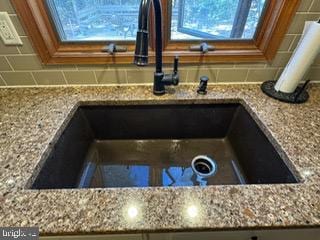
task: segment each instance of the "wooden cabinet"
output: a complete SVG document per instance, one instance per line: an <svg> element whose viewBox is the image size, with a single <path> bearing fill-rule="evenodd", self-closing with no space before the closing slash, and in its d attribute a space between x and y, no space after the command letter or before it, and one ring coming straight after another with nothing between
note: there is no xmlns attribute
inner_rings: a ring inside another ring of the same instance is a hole
<svg viewBox="0 0 320 240"><path fill-rule="evenodd" d="M296 229L294 230L277 230L235 231L204 232L192 232L170 233L138 234L131 234L103 235L94 235L90 236L86 235L82 236L48 237L42 237L39 239L46 240L320 240L320 229Z"/></svg>

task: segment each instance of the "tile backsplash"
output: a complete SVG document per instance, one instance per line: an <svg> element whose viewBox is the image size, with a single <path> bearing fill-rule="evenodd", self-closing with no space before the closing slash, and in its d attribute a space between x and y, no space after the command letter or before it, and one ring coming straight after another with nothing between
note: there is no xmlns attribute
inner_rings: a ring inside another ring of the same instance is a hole
<svg viewBox="0 0 320 240"><path fill-rule="evenodd" d="M46 85L101 84L126 84L151 83L153 78L153 66L141 69L132 65L68 65L46 66L42 65L11 4L9 0L0 0L0 11L7 11L9 14L23 42L23 46L6 46L0 40L0 86ZM234 63L224 64L196 65L180 66L180 73L182 82L198 82L201 75L205 75L209 76L211 82L223 83L234 82L240 83L247 82L262 82L266 80L277 79L286 65L296 46L301 36L305 21L312 20L318 20L320 17L320 0L302 0L298 11L289 29L275 58L272 62L267 64L261 63L244 64ZM316 61L310 71L308 78L314 81L320 82L320 55Z"/></svg>

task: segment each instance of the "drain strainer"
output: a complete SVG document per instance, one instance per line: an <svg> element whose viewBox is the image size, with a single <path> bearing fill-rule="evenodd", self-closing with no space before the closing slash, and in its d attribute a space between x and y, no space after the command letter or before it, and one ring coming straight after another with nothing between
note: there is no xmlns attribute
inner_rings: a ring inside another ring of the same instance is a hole
<svg viewBox="0 0 320 240"><path fill-rule="evenodd" d="M201 155L196 157L192 160L192 161L191 165L193 170L197 175L206 178L215 175L217 170L217 165L215 161L207 156L203 155Z"/></svg>

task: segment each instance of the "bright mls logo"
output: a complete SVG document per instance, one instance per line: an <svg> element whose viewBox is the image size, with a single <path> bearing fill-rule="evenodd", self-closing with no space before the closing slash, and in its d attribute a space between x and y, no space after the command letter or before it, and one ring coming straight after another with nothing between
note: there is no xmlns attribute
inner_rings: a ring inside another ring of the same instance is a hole
<svg viewBox="0 0 320 240"><path fill-rule="evenodd" d="M37 227L21 227L23 228L15 227L3 227L5 228L0 228L0 240L10 240L14 239L29 240L34 240L39 239L39 228Z"/></svg>

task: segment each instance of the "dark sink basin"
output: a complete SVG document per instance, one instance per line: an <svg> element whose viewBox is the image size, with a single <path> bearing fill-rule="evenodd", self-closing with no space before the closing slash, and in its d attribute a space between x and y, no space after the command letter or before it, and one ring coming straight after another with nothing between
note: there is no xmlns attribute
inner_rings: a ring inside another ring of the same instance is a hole
<svg viewBox="0 0 320 240"><path fill-rule="evenodd" d="M84 188L130 187L167 186L181 186L241 184L264 184L297 183L295 177L256 123L241 104L203 104L201 105L156 105L122 106L83 106L79 107L43 165L32 186L33 189ZM192 161L196 156L201 156L191 165ZM200 175L209 173L208 177Z"/></svg>

